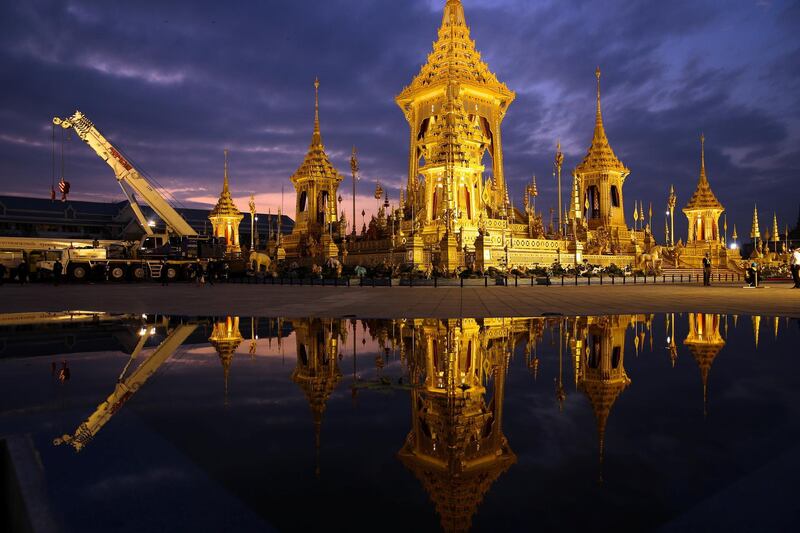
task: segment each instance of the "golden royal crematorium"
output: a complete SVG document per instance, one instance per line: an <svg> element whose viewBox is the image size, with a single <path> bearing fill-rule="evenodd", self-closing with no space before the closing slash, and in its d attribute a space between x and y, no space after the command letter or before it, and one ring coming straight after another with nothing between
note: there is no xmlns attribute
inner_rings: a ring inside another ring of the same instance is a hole
<svg viewBox="0 0 800 533"><path fill-rule="evenodd" d="M287 260L316 265L335 259L350 265L386 265L452 273L464 267L484 271L492 266L499 269L588 263L605 266L655 267L674 256L657 245L643 208L637 208L638 229L627 226L623 188L630 171L615 154L606 135L601 106L600 69L596 71L596 116L592 140L585 157L572 172L571 184L565 184L566 210L559 209L558 220L545 225L542 214L535 211L536 180L525 187L521 209L511 203L504 171L501 124L516 95L492 73L476 48L460 0L447 0L438 37L426 62L408 86L395 98L409 125L408 179L393 207L379 185L376 189L379 212L357 232L357 220L351 220L353 230L349 234L338 186L344 178L331 163L321 141L318 95L311 146L302 164L291 180L296 190L296 224L292 235L283 240ZM559 145L553 166L559 182L559 206L561 202L561 169L564 158ZM354 152L351 167L354 179L359 167ZM718 241L718 231L707 234ZM274 250L283 252L284 248L273 245Z"/></svg>

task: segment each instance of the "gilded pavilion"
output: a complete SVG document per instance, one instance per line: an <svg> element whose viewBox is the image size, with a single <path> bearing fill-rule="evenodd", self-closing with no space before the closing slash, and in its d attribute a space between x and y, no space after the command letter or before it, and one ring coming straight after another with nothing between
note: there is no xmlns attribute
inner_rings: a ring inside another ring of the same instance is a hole
<svg viewBox="0 0 800 533"><path fill-rule="evenodd" d="M226 243L226 252L229 254L236 254L241 253L239 226L243 216L232 200L229 183L228 166L228 150L224 150L224 167L223 188L219 200L211 212L208 217L212 224L214 236L220 238L224 238Z"/></svg>
<svg viewBox="0 0 800 533"><path fill-rule="evenodd" d="M337 189L343 178L330 161L322 140L319 115L319 79L314 82L315 94L315 106L312 139L307 153L301 165L290 178L296 193L295 222L292 233L283 239L283 243L287 257L298 258L309 257L323 260L340 255L340 249L334 242L334 236L339 237L338 217L336 209Z"/></svg>
<svg viewBox="0 0 800 533"><path fill-rule="evenodd" d="M712 190L706 173L705 158L705 137L701 135L700 173L696 189L692 196L683 210L688 222L688 231L687 240L679 257L680 265L692 267L701 267L704 255L708 253L713 266L717 268L726 268L730 260L739 259L738 252L729 252L724 239L719 230L719 219L725 209Z"/></svg>

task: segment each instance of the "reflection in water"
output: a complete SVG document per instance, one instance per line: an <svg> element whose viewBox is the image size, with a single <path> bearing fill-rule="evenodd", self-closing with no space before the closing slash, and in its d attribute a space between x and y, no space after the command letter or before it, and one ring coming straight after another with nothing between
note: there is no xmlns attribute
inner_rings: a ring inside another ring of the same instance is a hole
<svg viewBox="0 0 800 533"><path fill-rule="evenodd" d="M340 319L244 319L234 316L205 319L177 319L127 315L72 315L74 322L58 316L0 317L0 341L29 330L32 324L59 324L54 334L59 338L71 335L69 327L83 328L88 319L111 330L116 343L127 344L126 330L135 341L111 394L72 433L53 440L57 444L67 443L80 452L148 380L184 345L210 343L220 360L224 375L223 397L227 406L229 377L235 354L242 348L256 358L260 339L276 339L283 354L282 338L294 334L296 362L286 376L302 390L310 408L316 452L316 476L321 475L319 458L323 418L328 404L343 378L340 363L344 351L352 349L353 374L351 392L355 402L361 390L378 390L410 395L410 427L396 457L418 480L431 499L445 531L468 531L483 499L497 482L518 460L503 430L503 412L509 364L515 354L522 354L533 381L547 379L559 410L565 409L571 375L574 388L587 398L594 414L601 479L608 421L615 403L633 383L625 368L626 347L636 358L649 347L653 352L653 314L574 317L557 316L505 319L416 319L359 321ZM683 343L699 368L702 386L703 413L707 412L710 370L728 338L728 316L719 314L689 313L685 315L667 314L664 318L665 351L673 368L678 360L677 323L688 332ZM357 328L363 329L360 347L375 357L374 379L364 378L358 367ZM758 347L761 317L752 316L753 343ZM548 350L559 363L542 367L539 356ZM775 337L779 332L779 318L772 320ZM243 343L242 326L249 335L248 343ZM542 376L543 368L554 375ZM365 337L374 341L367 347ZM739 319L733 315L733 328Z"/></svg>
<svg viewBox="0 0 800 533"><path fill-rule="evenodd" d="M434 502L445 531L464 531L469 529L471 518L491 484L515 462L516 458L502 432L502 419L506 372L515 334L510 321L492 321L481 326L474 320L432 320L416 322L413 327L400 329L404 344L411 344L409 366L413 387L411 395L412 429L398 455L403 464L419 479ZM487 384L492 379L493 392L487 399Z"/></svg>
<svg viewBox="0 0 800 533"><path fill-rule="evenodd" d="M139 333L140 339L130 358L119 377L113 392L109 396L72 435L66 434L59 438L54 439L54 445L66 443L70 444L79 452L112 417L139 389L184 342L197 328L197 324L179 324L171 329L168 319L164 319L163 326L167 331L166 339L129 375L125 376L131 364L141 352L150 336L156 334L157 328L143 323Z"/></svg>
<svg viewBox="0 0 800 533"><path fill-rule="evenodd" d="M239 327L239 317L234 317L228 316L221 320L216 320L213 324L213 328L212 333L208 340L216 351L222 364L224 375L224 388L225 400L227 403L228 391L228 383L231 365L235 352L243 340Z"/></svg>
<svg viewBox="0 0 800 533"><path fill-rule="evenodd" d="M720 333L720 327L721 315L702 313L688 313L689 332L683 344L688 347L700 370L703 390L703 405L704 413L707 413L707 407L708 375L714 360L726 343Z"/></svg>
<svg viewBox="0 0 800 533"><path fill-rule="evenodd" d="M576 371L575 377L579 390L586 394L592 406L596 419L599 445L598 450L601 463L603 458L606 426L612 408L617 398L631 383L625 371L624 364L625 334L628 326L633 325L635 330L634 341L638 351L639 340L644 338L644 329L639 332L639 315L616 315L610 316L577 318L573 322L573 354L575 359Z"/></svg>
<svg viewBox="0 0 800 533"><path fill-rule="evenodd" d="M344 322L340 320L307 319L292 322L295 330L297 362L291 378L304 392L312 412L313 420L317 463L316 474L320 474L319 453L322 421L328 400L341 379L342 374L338 366L339 336L345 333Z"/></svg>

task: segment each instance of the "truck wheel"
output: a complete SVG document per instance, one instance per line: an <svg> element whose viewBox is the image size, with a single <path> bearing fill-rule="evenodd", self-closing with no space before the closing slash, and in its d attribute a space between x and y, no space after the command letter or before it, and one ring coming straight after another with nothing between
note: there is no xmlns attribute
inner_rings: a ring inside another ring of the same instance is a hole
<svg viewBox="0 0 800 533"><path fill-rule="evenodd" d="M70 279L76 282L82 282L86 281L89 275L89 270L87 266L82 264L78 264L70 267L69 274Z"/></svg>
<svg viewBox="0 0 800 533"><path fill-rule="evenodd" d="M178 269L173 266L167 266L162 272L162 277L164 274L169 282L174 281L178 279Z"/></svg>
<svg viewBox="0 0 800 533"><path fill-rule="evenodd" d="M125 267L117 265L110 268L109 274L110 280L117 282L125 280Z"/></svg>
<svg viewBox="0 0 800 533"><path fill-rule="evenodd" d="M146 272L144 267L140 265L132 266L131 273L132 277L134 281L143 281L146 276Z"/></svg>

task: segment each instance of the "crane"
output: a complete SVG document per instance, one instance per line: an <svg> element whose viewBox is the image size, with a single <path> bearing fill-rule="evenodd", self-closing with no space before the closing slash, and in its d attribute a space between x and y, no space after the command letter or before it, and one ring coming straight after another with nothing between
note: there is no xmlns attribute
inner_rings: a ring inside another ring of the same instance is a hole
<svg viewBox="0 0 800 533"><path fill-rule="evenodd" d="M134 213L143 229L148 236L153 236L153 231L135 198L135 194L139 194L163 221L167 226L167 232L171 231L182 237L198 236L196 232L184 219L163 197L143 175L103 136L89 119L81 111L76 111L73 115L67 118L53 117L53 123L65 129L73 128L79 138L88 144L95 152L101 158L111 167L122 190L129 202Z"/></svg>
<svg viewBox="0 0 800 533"><path fill-rule="evenodd" d="M122 372L113 391L104 402L102 402L86 421L82 422L73 435L65 434L59 438L54 439L53 444L57 446L66 443L70 444L77 452L81 451L123 405L163 364L188 338L197 328L198 324L181 324L172 329L163 342L155 349L153 353L132 372L130 376L124 377L129 366L141 351L152 332L156 328L149 329L145 326L140 333L140 339L129 360Z"/></svg>

